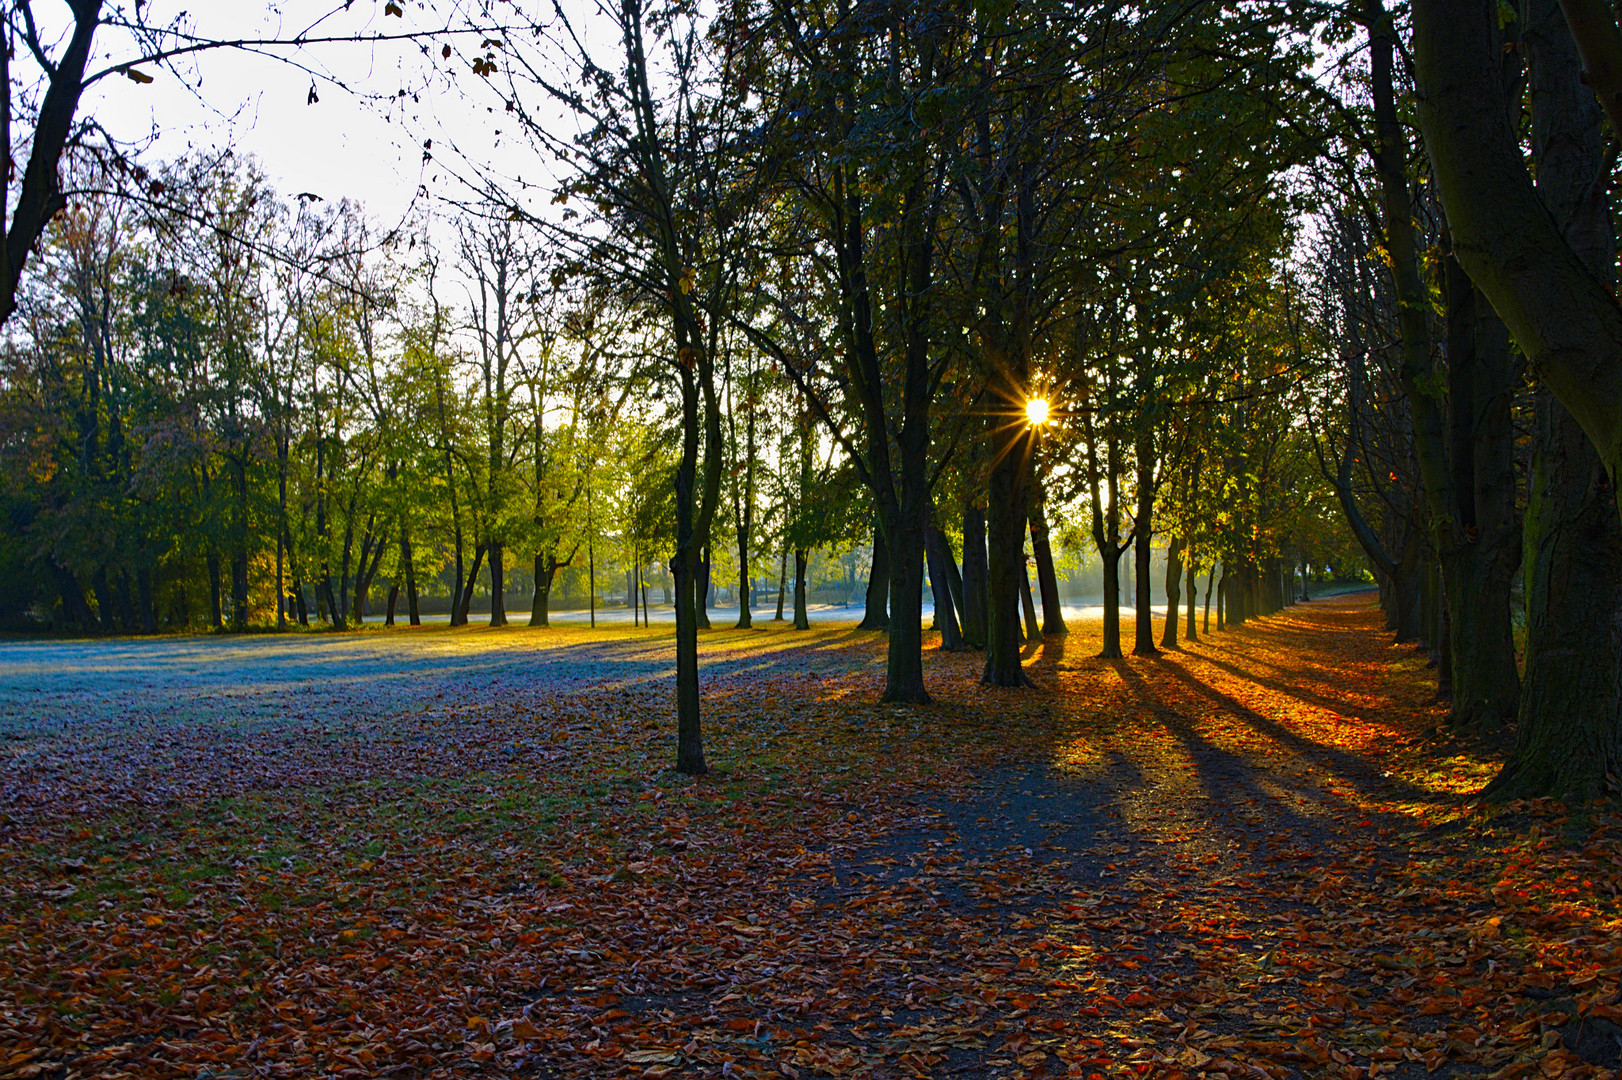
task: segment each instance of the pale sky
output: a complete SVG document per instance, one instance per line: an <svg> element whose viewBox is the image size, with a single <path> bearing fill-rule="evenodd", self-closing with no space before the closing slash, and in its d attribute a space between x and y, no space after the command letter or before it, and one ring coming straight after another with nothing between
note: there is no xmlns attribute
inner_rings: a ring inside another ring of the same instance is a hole
<svg viewBox="0 0 1622 1080"><path fill-rule="evenodd" d="M438 152L454 144L475 160L490 161L533 182L545 178L543 161L511 131L497 137L502 118L466 65L477 38L451 37L457 52L448 62L441 55L444 39L433 42L426 58L415 43L326 44L274 51L298 66L231 48L202 53L180 65L188 79L149 65L144 68L156 81L144 86L116 74L101 81L87 94L81 109L122 139L137 139L157 128L159 136L149 155L155 159L175 157L189 148L227 147L257 156L284 196L310 191L332 201L347 196L363 201L376 221L387 227L399 222L422 183L433 193L463 194L456 167L423 162L423 140L432 138ZM383 0L355 0L347 12L334 0L287 0L263 4L212 1L190 7L196 32L211 38L293 37L338 9L309 33L331 35L388 33L444 27L446 18L418 0L406 0L404 18L384 15ZM130 58L131 43L103 34L91 70ZM188 6L165 0L145 5L157 21ZM445 70L455 70L467 92L445 91ZM378 99L402 89L418 94L388 104ZM307 102L313 83L320 101Z"/></svg>

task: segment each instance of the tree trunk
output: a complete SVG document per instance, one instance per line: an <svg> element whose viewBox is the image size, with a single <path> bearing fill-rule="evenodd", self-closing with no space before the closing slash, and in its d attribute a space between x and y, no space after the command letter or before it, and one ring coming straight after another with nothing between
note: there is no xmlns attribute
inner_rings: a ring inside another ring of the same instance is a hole
<svg viewBox="0 0 1622 1080"><path fill-rule="evenodd" d="M1026 479L1030 458L1030 429L1020 424L1010 435L1011 445L1003 449L990 473L987 492L987 655L981 685L1015 687L1032 685L1021 664L1020 586L1025 577L1023 534L1028 515L1026 501Z"/></svg>
<svg viewBox="0 0 1622 1080"><path fill-rule="evenodd" d="M750 528L748 511L746 511L743 522L736 530L737 536L739 567L739 617L735 628L740 629L752 628L752 586L749 567L748 547Z"/></svg>
<svg viewBox="0 0 1622 1080"><path fill-rule="evenodd" d="M458 625L465 625L469 622L471 605L477 582L477 576L486 554L487 547L484 543L476 544L473 563L457 604L460 615Z"/></svg>
<svg viewBox="0 0 1622 1080"><path fill-rule="evenodd" d="M886 685L880 701L927 705L931 700L924 686L922 663L922 603L927 513L926 492L904 491L910 485L903 483L904 500L888 541L890 569ZM921 467L912 471L922 473Z"/></svg>
<svg viewBox="0 0 1622 1080"><path fill-rule="evenodd" d="M453 627L464 625L466 621L462 600L462 595L467 586L464 561L464 542L460 527L454 524L455 517L453 512L453 550L454 580L450 598L451 604L449 619L449 625Z"/></svg>
<svg viewBox="0 0 1622 1080"><path fill-rule="evenodd" d="M1517 715L1520 693L1511 622L1511 584L1523 556L1518 516L1511 404L1519 379L1505 329L1452 258L1447 258L1450 446L1460 520L1456 542L1443 547L1440 554L1447 604L1449 653L1453 703L1448 722L1455 727L1494 730Z"/></svg>
<svg viewBox="0 0 1622 1080"><path fill-rule="evenodd" d="M1579 425L1545 389L1537 393L1538 434L1526 523L1529 559L1525 577L1527 616L1526 668L1514 748L1502 770L1483 793L1494 798L1551 796L1577 802L1616 791L1617 777L1622 777L1622 563L1622 529L1608 472Z"/></svg>
<svg viewBox="0 0 1622 1080"><path fill-rule="evenodd" d="M1020 569L1020 595L1021 605L1025 620L1025 641L1038 643L1041 639L1041 629L1035 606L1028 568L1023 565Z"/></svg>
<svg viewBox="0 0 1622 1080"><path fill-rule="evenodd" d="M1526 664L1514 747L1501 772L1483 793L1494 798L1552 796L1574 803L1603 794L1617 795L1622 769L1622 528L1619 524L1614 475L1568 408L1562 408L1541 378L1534 402L1537 426L1526 520ZM1569 246L1599 282L1614 281L1615 244L1611 226L1606 139L1593 93L1579 82L1579 65L1569 33L1552 0L1533 0L1527 6L1526 40L1531 59L1533 143L1538 169L1538 195Z"/></svg>
<svg viewBox="0 0 1622 1080"><path fill-rule="evenodd" d="M1218 631L1226 629L1226 604L1228 596L1228 590L1227 586L1230 575L1227 561L1225 559L1222 564L1222 574L1217 586L1217 627Z"/></svg>
<svg viewBox="0 0 1622 1080"><path fill-rule="evenodd" d="M793 629L798 630L808 630L810 626L808 618L806 573L809 552L798 547L794 552L795 560L794 608Z"/></svg>
<svg viewBox="0 0 1622 1080"><path fill-rule="evenodd" d="M1102 599L1104 608L1102 646L1099 656L1106 659L1117 659L1123 656L1120 631L1120 556L1126 551L1109 542L1101 552L1102 562Z"/></svg>
<svg viewBox="0 0 1622 1080"><path fill-rule="evenodd" d="M419 598L415 574L412 546L407 525L402 518L400 537L400 555L405 581L409 625L416 627L421 625Z"/></svg>
<svg viewBox="0 0 1622 1080"><path fill-rule="evenodd" d="M1186 640L1191 643L1199 641L1196 626L1197 582L1198 571L1194 562L1190 561L1186 568L1186 593L1187 597L1186 612Z"/></svg>
<svg viewBox="0 0 1622 1080"><path fill-rule="evenodd" d="M1149 512L1152 505L1152 494L1139 494L1139 525L1136 538L1134 555L1136 564L1134 568L1136 610L1134 655L1153 655L1159 652L1155 645L1152 612L1152 536L1149 526ZM1142 471L1140 467L1140 483L1142 483Z"/></svg>
<svg viewBox="0 0 1622 1080"><path fill-rule="evenodd" d="M387 600L385 626L390 627L395 626L395 618L397 601L400 590L398 581L390 584Z"/></svg>
<svg viewBox="0 0 1622 1080"><path fill-rule="evenodd" d="M1513 122L1506 101L1502 35L1496 7L1481 0L1417 0L1412 6L1414 72L1419 86L1418 115L1457 258L1506 323L1540 385L1550 390L1581 424L1614 476L1622 467L1622 366L1616 362L1617 343L1622 341L1622 306L1597 270L1592 241L1582 233L1588 224L1608 238L1609 224L1594 216L1562 215L1547 194L1534 189L1523 151L1518 109ZM1574 118L1588 106L1564 90L1555 113ZM1567 129L1589 139L1594 130L1584 121ZM1538 162L1540 182L1555 161ZM1588 196L1599 200L1607 195L1595 185Z"/></svg>
<svg viewBox="0 0 1622 1080"><path fill-rule="evenodd" d="M671 570L675 583L675 610L677 646L677 711L678 731L677 770L694 776L707 771L703 753L698 686L697 647L698 620L702 610L697 578L698 560L697 546L692 540L691 499L689 495L685 530L687 558L680 557L684 546L678 541L678 557L671 562ZM681 505L683 499L678 495L678 537L684 534Z"/></svg>
<svg viewBox="0 0 1622 1080"><path fill-rule="evenodd" d="M962 568L962 582L961 627L965 644L972 648L984 649L987 642L986 615L987 609L986 580L987 574L985 512L966 501L963 513L964 546Z"/></svg>
<svg viewBox="0 0 1622 1080"><path fill-rule="evenodd" d="M711 601L711 551L707 543L702 548L696 571L695 584L697 599L697 606L695 610L695 625L697 629L711 629L711 623L707 612Z"/></svg>
<svg viewBox="0 0 1622 1080"><path fill-rule="evenodd" d="M1204 599L1203 626L1203 632L1209 635L1211 631L1210 621L1212 597L1215 585L1218 567L1218 563L1213 560L1208 576ZM1221 628L1220 616L1217 628Z"/></svg>
<svg viewBox="0 0 1622 1080"><path fill-rule="evenodd" d="M1039 485L1033 492L1030 508L1030 530L1033 556L1036 564L1038 588L1042 599L1042 622L1041 631L1043 636L1064 636L1068 632L1063 616L1048 524L1045 517L1045 493Z"/></svg>
<svg viewBox="0 0 1622 1080"><path fill-rule="evenodd" d="M876 522L873 533L872 555L869 579L866 594L866 606L863 619L858 625L858 629L884 630L888 627L888 592L891 579L890 558L887 542L882 524Z"/></svg>
<svg viewBox="0 0 1622 1080"><path fill-rule="evenodd" d="M786 590L788 552L786 547L781 555L780 566L780 578L776 609L774 621L779 622L784 621L785 596Z"/></svg>
<svg viewBox="0 0 1622 1080"><path fill-rule="evenodd" d="M555 557L550 558L537 551L533 561L533 575L532 608L528 626L537 627L549 626L549 604L550 594L557 567Z"/></svg>
<svg viewBox="0 0 1622 1080"><path fill-rule="evenodd" d="M498 540L492 540L489 545L489 570L491 585L491 609L489 627L501 627L507 625L504 591L504 556L503 543Z"/></svg>
<svg viewBox="0 0 1622 1080"><path fill-rule="evenodd" d="M366 545L363 544L361 563L357 566L356 588L353 604L353 616L357 626L363 625L362 616L366 609L367 599L373 582L380 566L384 548L383 538L380 533L371 547L370 558L367 558ZM368 540L372 539L368 530Z"/></svg>
<svg viewBox="0 0 1622 1080"><path fill-rule="evenodd" d="M1183 575L1182 556L1182 538L1173 535L1168 549L1166 579L1167 612L1161 646L1167 649L1178 649L1178 624L1181 617L1181 583Z"/></svg>
<svg viewBox="0 0 1622 1080"><path fill-rule="evenodd" d="M938 528L932 522L928 527L926 535L926 556L934 604L937 627L941 633L943 650L953 652L962 650L963 644L961 633L956 615L946 566L951 560Z"/></svg>

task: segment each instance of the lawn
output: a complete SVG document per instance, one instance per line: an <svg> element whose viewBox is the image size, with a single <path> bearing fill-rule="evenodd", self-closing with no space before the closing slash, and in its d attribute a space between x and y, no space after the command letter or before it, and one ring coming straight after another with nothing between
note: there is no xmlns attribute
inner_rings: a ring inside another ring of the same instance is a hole
<svg viewBox="0 0 1622 1080"><path fill-rule="evenodd" d="M1156 658L1099 661L1096 624L1028 648L1035 691L980 690L977 654L926 654L932 707L879 706L884 641L848 627L711 631L701 638L710 777L675 775L670 630L370 630L352 634L0 644L0 1077L923 1076L1604 1076L1618 1065L1622 822L1609 807L1478 806L1468 797L1494 770L1492 750L1442 736L1419 654L1390 644L1367 595L1313 602Z"/></svg>

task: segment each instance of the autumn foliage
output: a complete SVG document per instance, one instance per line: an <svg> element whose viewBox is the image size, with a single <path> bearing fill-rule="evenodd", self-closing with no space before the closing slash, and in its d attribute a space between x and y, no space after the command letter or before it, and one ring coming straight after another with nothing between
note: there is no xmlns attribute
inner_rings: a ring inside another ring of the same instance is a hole
<svg viewBox="0 0 1622 1080"><path fill-rule="evenodd" d="M375 635L261 647L346 652L361 673L346 683L233 680L190 700L150 672L105 695L94 684L5 718L10 756L0 799L0 1077L605 1076L1605 1076L1617 1062L1621 821L1609 810L1534 803L1487 809L1469 801L1495 763L1469 746L1439 743L1417 653L1386 644L1371 603L1357 599L1309 604L1154 659L1094 660L1096 625L1026 649L1036 691L980 690L975 656L928 653L932 707L877 705L884 643L854 630L711 632L701 641L715 775L693 780L670 772L669 641L656 631L429 631L390 640L399 667L378 667ZM42 645L90 671L102 647ZM247 663L248 645L219 648L218 664Z"/></svg>

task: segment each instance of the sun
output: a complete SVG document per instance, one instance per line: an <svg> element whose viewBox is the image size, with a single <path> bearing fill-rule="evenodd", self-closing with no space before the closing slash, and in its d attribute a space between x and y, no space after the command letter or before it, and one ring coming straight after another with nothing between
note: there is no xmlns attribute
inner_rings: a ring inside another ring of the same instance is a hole
<svg viewBox="0 0 1622 1080"><path fill-rule="evenodd" d="M1026 415L1030 425L1039 426L1049 422L1049 403L1043 398L1034 398L1028 401L1026 408Z"/></svg>

